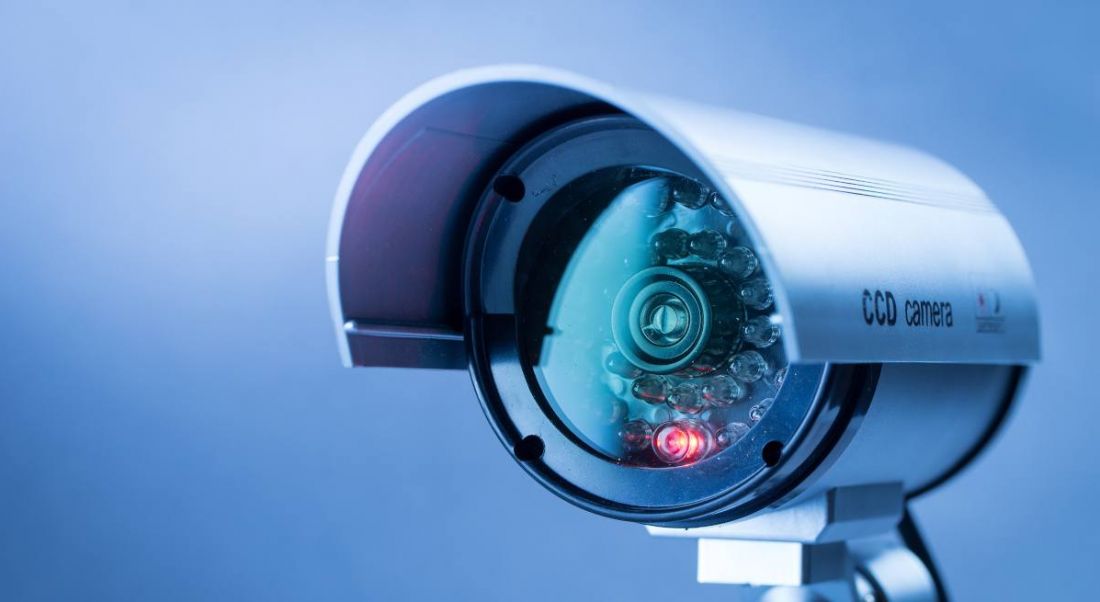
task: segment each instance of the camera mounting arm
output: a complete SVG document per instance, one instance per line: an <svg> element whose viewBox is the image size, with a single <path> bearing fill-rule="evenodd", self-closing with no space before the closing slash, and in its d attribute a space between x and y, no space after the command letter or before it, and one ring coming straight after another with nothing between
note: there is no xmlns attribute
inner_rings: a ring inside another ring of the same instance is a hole
<svg viewBox="0 0 1100 602"><path fill-rule="evenodd" d="M900 483L835 488L795 506L759 513L745 519L711 527L683 529L648 526L647 530L654 536L696 538L698 542L698 582L770 588L761 600L772 602L802 600L912 602L933 602L946 599L933 564L908 513Z"/></svg>

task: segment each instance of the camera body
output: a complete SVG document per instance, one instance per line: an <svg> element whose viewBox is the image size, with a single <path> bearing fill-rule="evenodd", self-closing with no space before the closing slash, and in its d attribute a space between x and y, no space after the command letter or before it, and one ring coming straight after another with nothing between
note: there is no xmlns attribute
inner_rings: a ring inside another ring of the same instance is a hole
<svg viewBox="0 0 1100 602"><path fill-rule="evenodd" d="M327 273L332 316L345 365L470 370L488 419L505 446L530 474L562 498L598 514L655 526L710 528L853 488L885 485L906 498L931 490L967 465L995 434L1013 402L1026 367L1039 357L1038 314L1029 263L1010 225L975 184L944 162L914 150L756 116L658 97L627 94L570 74L532 67L498 67L461 72L429 83L396 104L372 127L355 152L337 193L328 246Z"/></svg>

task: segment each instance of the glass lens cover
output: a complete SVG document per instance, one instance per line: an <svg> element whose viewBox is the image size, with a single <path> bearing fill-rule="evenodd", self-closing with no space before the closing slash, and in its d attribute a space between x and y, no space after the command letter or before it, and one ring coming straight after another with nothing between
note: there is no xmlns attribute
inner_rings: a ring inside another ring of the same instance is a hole
<svg viewBox="0 0 1100 602"><path fill-rule="evenodd" d="M618 167L595 171L561 187L547 205L539 226L528 234L533 260L518 282L522 348L529 367L551 412L578 441L612 461L638 467L676 467L706 460L738 442L763 418L782 387L788 368L781 339L782 330L769 283L754 248L725 200L704 183L682 175L645 167Z"/></svg>

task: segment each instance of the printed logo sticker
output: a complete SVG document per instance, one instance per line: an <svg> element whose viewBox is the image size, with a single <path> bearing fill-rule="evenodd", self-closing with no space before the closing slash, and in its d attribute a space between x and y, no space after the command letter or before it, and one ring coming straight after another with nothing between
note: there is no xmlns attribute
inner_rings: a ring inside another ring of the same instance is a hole
<svg viewBox="0 0 1100 602"><path fill-rule="evenodd" d="M976 316L977 332L982 333L1000 333L1004 331L1005 319L1001 298L998 290L988 287L978 287L975 292L976 308Z"/></svg>

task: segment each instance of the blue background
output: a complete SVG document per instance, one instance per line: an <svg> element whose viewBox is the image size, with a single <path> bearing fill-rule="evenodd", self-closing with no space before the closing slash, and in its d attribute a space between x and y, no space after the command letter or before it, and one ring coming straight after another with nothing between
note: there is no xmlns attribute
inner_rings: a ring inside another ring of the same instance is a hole
<svg viewBox="0 0 1100 602"><path fill-rule="evenodd" d="M539 62L634 87L915 145L950 160L983 186L1017 228L1040 284L1045 354L1005 432L969 472L915 506L955 594L962 600L1084 599L1095 594L1100 410L1094 390L1100 169L1100 83L1096 9L1043 2L802 3L704 4L590 1L561 4L278 3L55 3L0 3L0 598L13 600L104 599L186 600L593 599L736 600L736 589L694 585L694 544L649 538L641 528L588 515L543 491L503 454L479 410L465 374L340 369L327 311L323 272L324 240L332 195L349 153L375 116L416 84L456 68L499 62Z"/></svg>

